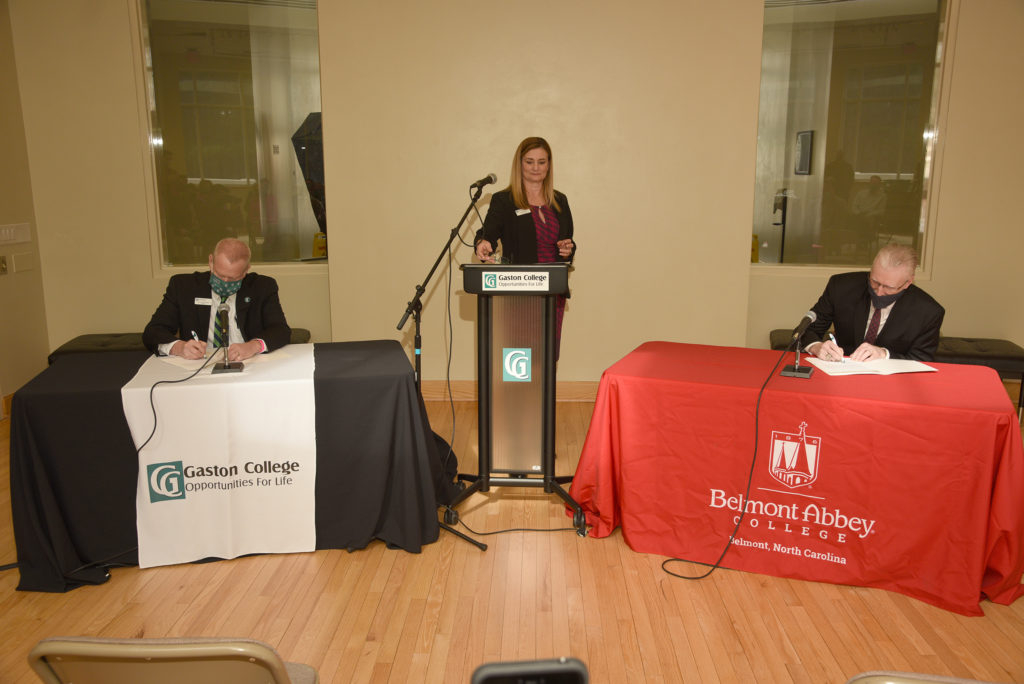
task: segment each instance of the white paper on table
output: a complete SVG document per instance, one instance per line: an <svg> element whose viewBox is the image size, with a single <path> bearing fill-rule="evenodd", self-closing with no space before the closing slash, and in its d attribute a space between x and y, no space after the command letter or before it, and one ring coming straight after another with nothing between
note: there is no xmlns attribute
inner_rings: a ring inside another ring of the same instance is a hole
<svg viewBox="0 0 1024 684"><path fill-rule="evenodd" d="M864 362L859 362L846 358L841 362L824 360L811 356L807 361L827 374L834 376L871 374L878 375L885 375L922 372L935 372L937 369L915 360L903 359L881 359Z"/></svg>

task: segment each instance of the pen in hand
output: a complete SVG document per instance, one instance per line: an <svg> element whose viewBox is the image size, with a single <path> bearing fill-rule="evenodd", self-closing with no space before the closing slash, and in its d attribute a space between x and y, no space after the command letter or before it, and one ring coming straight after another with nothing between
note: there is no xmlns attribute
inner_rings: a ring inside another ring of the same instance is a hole
<svg viewBox="0 0 1024 684"><path fill-rule="evenodd" d="M192 339L196 341L199 341L199 339L195 331L193 329L191 332Z"/></svg>
<svg viewBox="0 0 1024 684"><path fill-rule="evenodd" d="M829 332L829 337L830 339L837 348L838 344L833 334ZM840 355L838 362L845 362L845 359Z"/></svg>

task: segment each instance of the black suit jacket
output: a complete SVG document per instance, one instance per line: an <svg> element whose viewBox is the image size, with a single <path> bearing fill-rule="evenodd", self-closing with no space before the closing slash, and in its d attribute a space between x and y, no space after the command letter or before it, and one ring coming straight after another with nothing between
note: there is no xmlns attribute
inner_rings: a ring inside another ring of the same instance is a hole
<svg viewBox="0 0 1024 684"><path fill-rule="evenodd" d="M830 326L834 325L836 341L846 354L853 352L864 340L870 307L870 297L868 289L868 272L855 272L834 275L830 278L822 295L812 309L818 317L801 340L801 346L822 340ZM936 300L915 285L910 285L893 306L876 340L875 345L888 349L891 358L932 361L938 345L940 328L944 317L944 309Z"/></svg>
<svg viewBox="0 0 1024 684"><path fill-rule="evenodd" d="M476 233L474 245L482 239L487 239L495 249L498 239L502 240L503 256L509 259L512 264L537 264L537 253L536 230L531 212L516 215L517 208L514 203L510 189L493 193L483 227ZM559 224L559 240L573 238L573 220L567 199L564 194L555 191L556 199L561 211L556 211ZM562 261L571 262L575 252L575 244L572 253Z"/></svg>
<svg viewBox="0 0 1024 684"><path fill-rule="evenodd" d="M190 339L193 330L201 341L206 341L212 305L194 303L197 298L211 300L212 292L209 282L210 271L175 275L171 277L162 301L143 332L143 341L147 348L156 353L159 344ZM245 277L236 296L236 324L246 341L258 338L265 342L268 352L290 343L290 330L279 301L277 282L273 278L249 272Z"/></svg>

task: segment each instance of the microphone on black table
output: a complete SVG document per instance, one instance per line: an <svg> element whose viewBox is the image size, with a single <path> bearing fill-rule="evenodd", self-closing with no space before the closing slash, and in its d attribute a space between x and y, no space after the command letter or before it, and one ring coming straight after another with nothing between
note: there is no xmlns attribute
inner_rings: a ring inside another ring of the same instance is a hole
<svg viewBox="0 0 1024 684"><path fill-rule="evenodd" d="M471 184L470 189L474 189L481 188L486 185L495 183L497 181L497 177L493 172L487 176Z"/></svg>
<svg viewBox="0 0 1024 684"><path fill-rule="evenodd" d="M791 339L795 341L801 337L810 325L818 318L814 311L808 311L793 332Z"/></svg>
<svg viewBox="0 0 1024 684"><path fill-rule="evenodd" d="M223 345L223 362L214 364L212 371L213 374L228 372L241 372L244 367L244 363L240 361L234 362L229 362L228 352L229 348L229 330L228 323L230 308L227 303L223 302L218 307L216 311L216 326L223 335L222 343Z"/></svg>

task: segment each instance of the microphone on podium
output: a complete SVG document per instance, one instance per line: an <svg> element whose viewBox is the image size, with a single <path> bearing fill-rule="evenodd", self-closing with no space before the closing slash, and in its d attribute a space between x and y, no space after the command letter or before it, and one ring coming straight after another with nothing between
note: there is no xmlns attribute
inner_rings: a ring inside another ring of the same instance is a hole
<svg viewBox="0 0 1024 684"><path fill-rule="evenodd" d="M485 177L471 184L470 189L474 189L481 188L486 185L496 183L497 181L497 177L494 173L490 173Z"/></svg>

